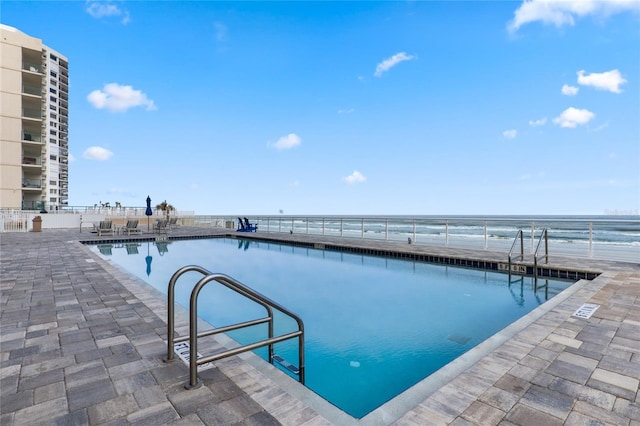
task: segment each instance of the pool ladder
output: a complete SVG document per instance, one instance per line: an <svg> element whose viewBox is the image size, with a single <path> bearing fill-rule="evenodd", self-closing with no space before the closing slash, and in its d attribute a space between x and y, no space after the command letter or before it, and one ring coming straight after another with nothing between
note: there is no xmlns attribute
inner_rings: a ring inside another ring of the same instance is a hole
<svg viewBox="0 0 640 426"><path fill-rule="evenodd" d="M218 273L213 273L199 266L190 265L178 269L171 277L168 287L167 355L164 361L169 362L174 361L174 343L189 341L189 367L190 373L189 382L183 386L187 389L194 389L201 386L201 382L197 376L197 366L263 347L268 346L268 360L272 365L275 361L283 365L289 371L297 376L300 383L304 384L305 380L304 351L304 325L300 317L263 295L226 275ZM197 327L198 318L197 313L198 296L202 288L212 281L216 282L249 299L263 306L267 312L266 317L213 329L198 334ZM198 358L197 343L198 338L252 326L268 322L268 338L263 340L226 350L210 356ZM175 338L175 286L179 277L185 273L194 271L204 275L196 284L191 293L189 312L189 336ZM283 341L297 337L299 359L297 368L274 353L274 344ZM274 337L274 309L278 310L296 321L298 330Z"/></svg>
<svg viewBox="0 0 640 426"><path fill-rule="evenodd" d="M535 250L533 255L534 265L533 269L534 279L536 286L539 273L538 261L544 259L544 263L548 264L549 259L548 246L548 232L547 228L543 228ZM508 264L509 280L511 279L512 267L512 262L519 259L524 262L524 243L523 230L519 229L510 250L508 254ZM519 255L514 256L513 252L518 242L520 243L519 245L520 251ZM544 242L544 254L539 254L543 240Z"/></svg>

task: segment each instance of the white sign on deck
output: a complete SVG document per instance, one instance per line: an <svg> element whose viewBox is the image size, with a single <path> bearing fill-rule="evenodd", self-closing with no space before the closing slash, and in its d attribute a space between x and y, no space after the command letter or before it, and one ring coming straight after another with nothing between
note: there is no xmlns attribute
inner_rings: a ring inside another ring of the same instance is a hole
<svg viewBox="0 0 640 426"><path fill-rule="evenodd" d="M601 305L595 304L583 304L579 309L574 312L573 316L576 317L585 319L589 319L593 314L600 306Z"/></svg>
<svg viewBox="0 0 640 426"><path fill-rule="evenodd" d="M180 342L178 343L174 343L174 351L183 362L189 367L190 361L190 347L189 342ZM209 362L204 364L197 366L197 370L200 371L206 370L214 367L213 362ZM197 353L197 359L201 359L203 356L199 353Z"/></svg>

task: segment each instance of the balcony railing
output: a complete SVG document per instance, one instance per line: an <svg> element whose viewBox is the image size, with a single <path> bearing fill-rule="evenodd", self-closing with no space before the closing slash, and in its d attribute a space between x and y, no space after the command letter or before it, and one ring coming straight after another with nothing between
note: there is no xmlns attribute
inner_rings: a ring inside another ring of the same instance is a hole
<svg viewBox="0 0 640 426"><path fill-rule="evenodd" d="M22 117L36 119L42 120L42 114L41 110L37 109L27 108L23 108L22 113Z"/></svg>
<svg viewBox="0 0 640 426"><path fill-rule="evenodd" d="M41 161L40 157L27 156L23 156L22 160L22 164L25 165L34 165L38 166L41 165Z"/></svg>
<svg viewBox="0 0 640 426"><path fill-rule="evenodd" d="M35 142L40 143L41 141L41 136L39 133L33 132L23 132L22 137L22 141L27 142Z"/></svg>
<svg viewBox="0 0 640 426"><path fill-rule="evenodd" d="M43 73L42 68L42 64L35 63L31 62L23 62L22 66L24 71L34 72L42 74Z"/></svg>
<svg viewBox="0 0 640 426"><path fill-rule="evenodd" d="M40 86L36 86L28 85L24 84L22 88L22 93L25 94L39 96L43 95L42 94L42 89Z"/></svg>

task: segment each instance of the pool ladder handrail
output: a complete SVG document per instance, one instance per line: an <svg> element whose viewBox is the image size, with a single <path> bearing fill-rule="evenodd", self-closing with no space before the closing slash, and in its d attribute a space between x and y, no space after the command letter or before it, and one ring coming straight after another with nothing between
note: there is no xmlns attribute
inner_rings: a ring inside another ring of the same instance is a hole
<svg viewBox="0 0 640 426"><path fill-rule="evenodd" d="M524 243L523 230L519 229L510 249L508 253L508 257L509 273L511 272L511 265L513 260L514 260L513 256L513 252L517 242L520 241L520 252L519 257L522 262L524 259Z"/></svg>
<svg viewBox="0 0 640 426"><path fill-rule="evenodd" d="M538 271L538 262L539 258L544 258L544 264L549 264L548 235L548 228L543 228L542 232L534 253L534 276L536 283L537 287ZM542 241L544 241L544 254L540 255L538 253L541 247Z"/></svg>
<svg viewBox="0 0 640 426"><path fill-rule="evenodd" d="M197 366L203 364L266 346L269 346L269 361L272 365L274 361L274 353L273 344L297 337L299 358L297 375L300 383L305 384L304 345L304 324L300 317L267 297L224 274L213 273L197 265L188 265L177 270L170 279L168 287L167 355L163 361L168 362L174 361L174 343L189 341L190 348L189 361L190 376L189 381L184 387L188 389L194 389L200 387L201 383L197 376ZM197 305L198 297L200 290L212 280L259 304L267 310L267 317L257 319L213 329L197 334ZM223 351L207 357L197 358L197 337L203 337L260 324L268 323L269 338ZM191 293L189 315L189 336L175 338L174 326L175 322L175 286L179 277L185 273L193 271L198 272L204 275L196 284ZM294 319L298 326L298 330L278 336L274 336L273 318L273 308Z"/></svg>
<svg viewBox="0 0 640 426"><path fill-rule="evenodd" d="M539 273L538 270L538 262L540 259L544 259L544 264L549 264L548 228L543 228L535 250L533 255L534 265L533 271L534 275L534 279L537 287L537 281ZM508 271L510 276L512 271L511 265L513 261L519 257L521 261L524 261L524 243L523 230L519 229L508 254ZM513 252L519 239L520 243L520 254L514 257ZM544 240L544 254L539 255L541 245Z"/></svg>

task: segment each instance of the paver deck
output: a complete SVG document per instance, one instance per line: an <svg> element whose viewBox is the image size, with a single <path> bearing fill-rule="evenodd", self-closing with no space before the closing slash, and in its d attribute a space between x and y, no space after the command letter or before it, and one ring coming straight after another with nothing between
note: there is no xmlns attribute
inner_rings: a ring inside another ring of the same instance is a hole
<svg viewBox="0 0 640 426"><path fill-rule="evenodd" d="M429 378L359 421L349 418L253 354L244 354L216 362L215 367L199 373L205 386L189 391L182 387L188 380L188 368L182 362L162 363L166 348L166 299L130 274L121 271L78 241L98 239L77 229L0 234L0 425L73 424L297 425L366 424L424 425L429 424L578 425L589 424L640 425L640 264L551 258L556 266L602 272L596 279L579 283L488 340ZM504 259L503 253L450 249L376 241L282 234L257 233L242 237L263 237L418 253L489 260ZM227 233L227 229L177 228L169 236ZM601 306L588 320L571 316L584 303L595 303ZM178 333L185 333L185 318L177 322Z"/></svg>

